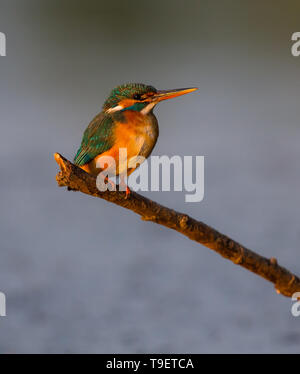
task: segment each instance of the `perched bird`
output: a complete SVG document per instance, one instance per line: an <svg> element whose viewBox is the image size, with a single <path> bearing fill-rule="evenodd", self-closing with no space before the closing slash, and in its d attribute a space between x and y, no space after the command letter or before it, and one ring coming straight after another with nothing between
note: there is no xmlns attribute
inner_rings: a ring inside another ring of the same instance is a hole
<svg viewBox="0 0 300 374"><path fill-rule="evenodd" d="M93 119L84 132L81 145L74 159L74 163L87 172L97 176L103 170L97 167L97 161L104 156L109 156L113 158L116 166L114 174L122 176L125 171L129 176L135 169L129 166L127 162L120 162L119 149L124 147L127 151L127 160L136 157L141 156L145 158L149 157L156 143L159 133L158 123L153 111L154 106L161 101L179 96L196 90L196 88L188 88L160 91L151 86L138 83L131 83L116 87L112 90L110 95L104 104L101 112ZM130 192L127 186L126 195Z"/></svg>

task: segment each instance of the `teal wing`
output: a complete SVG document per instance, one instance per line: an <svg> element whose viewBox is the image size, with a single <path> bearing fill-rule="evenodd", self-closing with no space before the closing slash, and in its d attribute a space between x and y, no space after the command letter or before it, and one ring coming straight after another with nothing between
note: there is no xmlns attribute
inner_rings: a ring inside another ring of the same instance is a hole
<svg viewBox="0 0 300 374"><path fill-rule="evenodd" d="M114 123L113 119L109 116L108 116L101 113L96 116L86 129L83 136L81 144L74 159L74 163L79 166L86 164L93 160L96 156L108 150L113 146L114 142Z"/></svg>

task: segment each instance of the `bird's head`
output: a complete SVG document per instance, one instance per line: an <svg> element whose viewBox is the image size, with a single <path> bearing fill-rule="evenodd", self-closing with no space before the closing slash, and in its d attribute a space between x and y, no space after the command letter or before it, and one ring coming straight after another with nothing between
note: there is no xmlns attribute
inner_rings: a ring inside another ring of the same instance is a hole
<svg viewBox="0 0 300 374"><path fill-rule="evenodd" d="M132 83L128 84L122 85L113 89L110 95L104 104L103 109L105 112L110 113L129 110L136 111L140 112L145 115L151 112L155 105L161 101L169 99L195 91L198 88L186 88L160 91L151 86L139 83Z"/></svg>

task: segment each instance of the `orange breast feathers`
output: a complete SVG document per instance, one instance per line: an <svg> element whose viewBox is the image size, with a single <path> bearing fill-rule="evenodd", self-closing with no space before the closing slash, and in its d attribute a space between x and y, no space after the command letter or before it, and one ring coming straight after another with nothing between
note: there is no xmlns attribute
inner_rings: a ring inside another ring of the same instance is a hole
<svg viewBox="0 0 300 374"><path fill-rule="evenodd" d="M115 145L107 151L97 156L88 164L81 166L84 170L91 174L98 175L101 169L97 168L100 164L100 157L103 167L112 175L118 175L124 173L126 170L128 175L136 169L132 167L132 163L137 156L139 156L142 148L145 144L151 142L151 138L149 128L152 125L147 117L137 112L129 111L124 113L127 121L124 123L117 123L115 130ZM127 158L125 162L124 156L120 158L120 148L123 148L122 152L127 152ZM106 156L110 156L114 159L114 163L109 163L109 159L105 159ZM127 166L131 159L131 167Z"/></svg>

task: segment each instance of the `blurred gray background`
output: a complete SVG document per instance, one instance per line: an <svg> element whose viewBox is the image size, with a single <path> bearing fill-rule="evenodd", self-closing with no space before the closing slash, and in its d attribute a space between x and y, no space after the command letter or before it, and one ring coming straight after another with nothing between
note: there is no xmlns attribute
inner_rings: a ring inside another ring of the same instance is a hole
<svg viewBox="0 0 300 374"><path fill-rule="evenodd" d="M86 125L100 111L103 102L113 87L125 82L145 82L161 89L194 86L201 88L195 93L160 104L155 111L160 123L160 136L153 155L205 155L205 198L201 203L189 204L184 202L184 193L145 193L153 199L198 218L267 257L276 256L281 264L300 275L299 250L300 233L299 212L300 203L299 142L300 133L299 76L300 59L291 55L291 33L300 31L299 16L300 6L298 1L161 0L143 1L0 0L0 31L7 35L7 57L0 57L1 180L0 271L0 289L7 295L7 317L0 318L0 353L7 353L203 353L300 352L300 319L291 315L292 300L276 294L272 285L175 232L151 223L142 222L137 215L101 200L58 188L55 181L57 166L53 159L53 152L59 152L69 158L74 156Z"/></svg>

